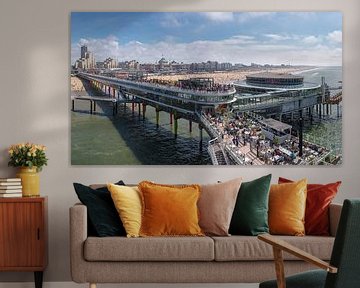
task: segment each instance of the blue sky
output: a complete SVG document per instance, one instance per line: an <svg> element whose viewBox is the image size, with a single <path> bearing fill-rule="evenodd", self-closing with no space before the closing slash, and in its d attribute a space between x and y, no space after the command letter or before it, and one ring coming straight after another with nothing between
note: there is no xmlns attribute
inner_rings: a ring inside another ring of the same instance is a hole
<svg viewBox="0 0 360 288"><path fill-rule="evenodd" d="M89 50L93 52L97 61L101 61L108 57L116 58L120 61L136 59L141 62L154 63L162 57L180 62L198 62L210 60L226 62L251 64L251 62L277 64L341 65L342 53L342 16L340 12L298 12L294 13L278 12L253 12L235 13L229 12L179 13L151 13L147 12L137 13L111 12L72 12L71 17L71 58L72 64L80 55L80 48L81 44L87 44Z"/></svg>

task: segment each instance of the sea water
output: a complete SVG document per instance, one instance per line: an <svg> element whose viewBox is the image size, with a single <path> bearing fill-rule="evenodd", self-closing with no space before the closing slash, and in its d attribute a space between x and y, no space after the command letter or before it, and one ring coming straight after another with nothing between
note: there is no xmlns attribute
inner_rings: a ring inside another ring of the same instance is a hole
<svg viewBox="0 0 360 288"><path fill-rule="evenodd" d="M333 106L329 110L329 115L326 115L326 108L322 112L323 114L321 120L316 114L314 108L314 121L313 125L305 125L304 134L304 139L323 146L331 150L333 155L342 155L342 102L339 103L339 114L337 109L337 105L330 105ZM321 84L321 77L325 77L325 82L331 87L336 88L342 85L342 67L337 66L335 67L322 67L309 71L298 74L304 76L304 81ZM338 90L334 91L338 93Z"/></svg>
<svg viewBox="0 0 360 288"><path fill-rule="evenodd" d="M76 101L76 108L83 112L71 112L71 161L73 165L155 165L159 164L164 165L208 165L212 163L207 151L207 144L210 138L203 130L203 141L200 148L200 132L197 123L192 123L192 132L188 120L178 119L178 133L176 138L174 132L174 119L171 125L169 113L160 112L159 128L156 124L156 113L153 107L147 105L145 119L138 114L138 105L132 114L131 103L126 106L120 105L116 116L111 116L112 110L108 103L98 104L97 109L97 114L92 115L87 112L90 104L86 101Z"/></svg>

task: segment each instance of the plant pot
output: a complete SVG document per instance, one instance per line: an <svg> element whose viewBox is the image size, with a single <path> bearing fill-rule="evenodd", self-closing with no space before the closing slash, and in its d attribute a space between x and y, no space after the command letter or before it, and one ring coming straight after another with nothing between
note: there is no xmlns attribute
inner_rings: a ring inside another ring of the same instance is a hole
<svg viewBox="0 0 360 288"><path fill-rule="evenodd" d="M18 172L16 176L20 178L21 178L22 186L22 196L25 197L36 197L40 196L40 194L39 175L37 171L37 167L31 167L33 168L27 167L20 167Z"/></svg>

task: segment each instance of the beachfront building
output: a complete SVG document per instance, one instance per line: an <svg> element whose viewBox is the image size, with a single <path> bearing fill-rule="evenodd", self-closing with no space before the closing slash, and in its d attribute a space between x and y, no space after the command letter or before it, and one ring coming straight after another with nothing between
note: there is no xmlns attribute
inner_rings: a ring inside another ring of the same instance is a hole
<svg viewBox="0 0 360 288"><path fill-rule="evenodd" d="M258 73L246 76L246 81L248 84L257 85L263 85L275 87L281 87L296 86L300 86L304 84L304 77L302 76L289 74L287 73L274 73L266 72L264 73Z"/></svg>
<svg viewBox="0 0 360 288"><path fill-rule="evenodd" d="M96 68L96 63L95 58L92 52L88 51L88 47L86 45L82 45L80 49L81 49L80 54L80 58L75 62L74 67L75 69L86 70Z"/></svg>
<svg viewBox="0 0 360 288"><path fill-rule="evenodd" d="M294 113L301 113L307 109L311 112L316 105L321 114L321 109L320 105L323 101L324 95L324 85L306 82L302 76L283 73L276 73L266 72L264 73L257 73L246 76L246 80L234 82L234 85L238 93L237 102L234 106L234 109L239 112L254 112L266 117L278 118L281 122L283 115L287 114L290 115Z"/></svg>
<svg viewBox="0 0 360 288"><path fill-rule="evenodd" d="M105 69L112 69L117 68L117 64L118 65L116 60L112 58L108 57L110 58L105 59L104 63L103 65Z"/></svg>
<svg viewBox="0 0 360 288"><path fill-rule="evenodd" d="M291 136L291 132L292 126L282 122L276 120L271 118L266 118L268 119L263 119L259 120L259 124L261 125L261 130L263 135L268 139L272 141L277 144L281 144L285 142L286 140L290 140Z"/></svg>

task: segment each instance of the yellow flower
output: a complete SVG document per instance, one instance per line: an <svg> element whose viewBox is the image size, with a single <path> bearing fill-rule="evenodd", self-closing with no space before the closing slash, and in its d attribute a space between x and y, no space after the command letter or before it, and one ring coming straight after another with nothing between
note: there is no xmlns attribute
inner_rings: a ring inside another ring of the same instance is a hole
<svg viewBox="0 0 360 288"><path fill-rule="evenodd" d="M9 149L8 152L10 155L13 155L14 151L13 149Z"/></svg>
<svg viewBox="0 0 360 288"><path fill-rule="evenodd" d="M28 151L27 156L31 157L31 153L29 152Z"/></svg>

